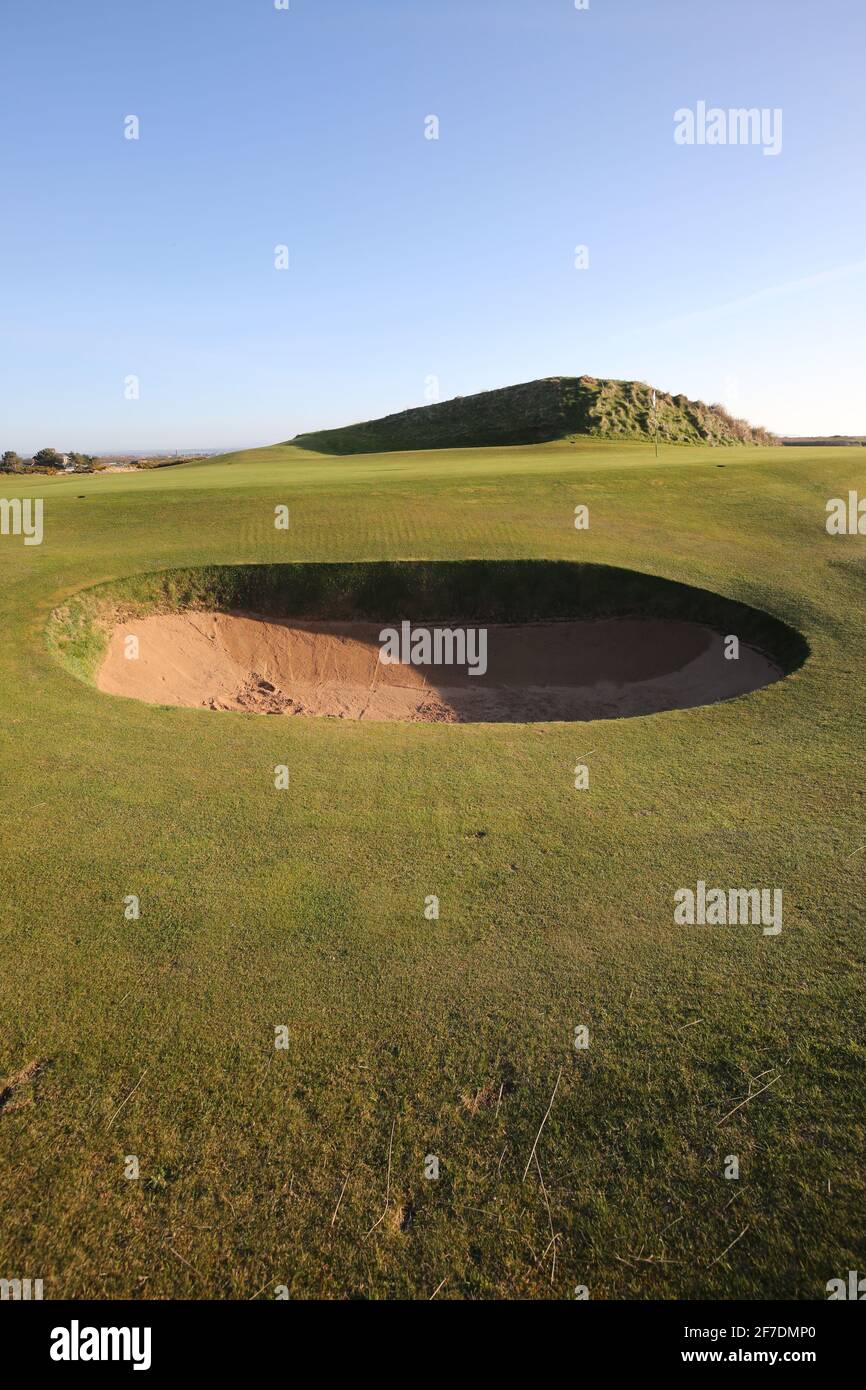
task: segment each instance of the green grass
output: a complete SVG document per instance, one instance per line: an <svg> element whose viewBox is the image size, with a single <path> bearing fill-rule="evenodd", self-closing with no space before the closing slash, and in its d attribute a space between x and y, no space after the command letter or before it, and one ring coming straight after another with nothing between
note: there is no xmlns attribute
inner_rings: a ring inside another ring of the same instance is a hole
<svg viewBox="0 0 866 1390"><path fill-rule="evenodd" d="M866 539L825 534L825 500L866 488L866 464L853 449L708 450L586 443L326 459L286 446L142 474L3 481L2 495L45 497L45 544L2 536L4 864L0 990L0 1080L39 1058L44 1067L0 1108L1 1275L45 1278L47 1297L269 1297L280 1283L295 1297L430 1297L570 1297L579 1283L595 1298L823 1298L826 1280L864 1266L863 886L866 869L863 763ZM803 633L812 654L787 680L719 706L591 725L371 725L154 707L102 694L62 663L46 633L52 614L85 589L155 571L254 564L465 559L573 559L660 575L763 610ZM674 926L673 893L700 878L724 886L782 886L785 930ZM560 1083L533 1164L522 1176L561 1067ZM574 790L572 768L584 756L592 769L589 791ZM590 505L590 530L573 530L576 503ZM141 920L124 920L124 896L140 895ZM424 1180L424 1155L439 1155L441 1180ZM276 504L291 506L290 530L273 528ZM740 1181L722 1177L727 1154L740 1155ZM291 789L274 789L274 765L289 765ZM440 921L424 920L424 897L440 896ZM573 1031L589 1025L590 1050L574 1051ZM722 1120L742 1098L778 1075L769 1089ZM290 1047L274 1050L274 1025L286 1023ZM128 1154L140 1157L140 1180L123 1178Z"/></svg>

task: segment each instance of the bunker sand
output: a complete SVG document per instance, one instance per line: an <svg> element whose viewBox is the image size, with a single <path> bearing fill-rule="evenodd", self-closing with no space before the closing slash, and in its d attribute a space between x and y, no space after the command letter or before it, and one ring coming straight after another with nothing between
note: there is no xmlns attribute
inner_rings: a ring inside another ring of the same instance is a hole
<svg viewBox="0 0 866 1390"><path fill-rule="evenodd" d="M156 614L117 625L96 681L101 690L151 703L270 714L324 716L373 721L444 722L540 722L619 718L707 704L744 694L780 679L783 672L763 654L741 642L738 660L725 659L723 637L700 624L675 620L624 618L513 624L467 623L487 630L487 671L473 676L465 667L382 664L379 637L386 622L307 622L259 617L249 613L189 611L171 614ZM138 657L127 657L129 636L138 638ZM424 626L459 626L454 621Z"/></svg>

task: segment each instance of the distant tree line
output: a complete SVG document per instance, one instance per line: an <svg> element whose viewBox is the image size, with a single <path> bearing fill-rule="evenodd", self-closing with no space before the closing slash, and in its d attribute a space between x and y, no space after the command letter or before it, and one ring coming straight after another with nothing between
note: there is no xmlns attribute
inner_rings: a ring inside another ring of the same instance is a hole
<svg viewBox="0 0 866 1390"><path fill-rule="evenodd" d="M30 457L22 457L14 450L7 450L0 455L0 473L45 473L71 469L76 472L100 472L108 466L106 456L94 456L72 451L64 455L51 447L39 450ZM155 456L148 458L139 458L126 455L109 456L127 467L149 469L169 466L189 462L200 457L196 455Z"/></svg>
<svg viewBox="0 0 866 1390"><path fill-rule="evenodd" d="M77 452L70 452L64 456L55 449L46 447L37 451L32 457L22 457L12 450L6 450L0 458L0 471L9 473L57 471L71 465L75 472L91 472L98 461L92 456Z"/></svg>

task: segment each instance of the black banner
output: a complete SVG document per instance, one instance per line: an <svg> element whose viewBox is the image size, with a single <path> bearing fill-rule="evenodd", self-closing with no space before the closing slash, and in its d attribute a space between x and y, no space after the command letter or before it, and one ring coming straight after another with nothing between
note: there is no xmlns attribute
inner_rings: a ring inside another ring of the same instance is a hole
<svg viewBox="0 0 866 1390"><path fill-rule="evenodd" d="M191 1371L240 1372L259 1365L264 1360L285 1361L289 1345L293 1362L300 1352L321 1357L319 1317L325 1315L331 1327L357 1337L402 1325L409 1316L415 1334L424 1338L424 1372L427 1376L441 1346L443 1374L454 1351L451 1341L429 1341L445 1329L468 1333L496 1323L496 1311L488 1304L455 1307L445 1299L429 1310L419 1326L405 1306L379 1304L363 1312L358 1304L263 1301L241 1303L149 1302L47 1302L15 1300L0 1304L0 1323L7 1352L13 1347L25 1370L91 1376L101 1370L146 1374ZM524 1348L527 1336L564 1337L583 1366L589 1354L612 1371L638 1362L644 1369L663 1372L708 1366L762 1366L771 1370L799 1365L821 1371L823 1378L855 1360L862 1344L863 1320L857 1310L837 1307L842 1298L825 1302L728 1304L573 1301L548 1322L554 1308L509 1304L508 1337L500 1343L483 1344L495 1362L497 1345L505 1349L518 1329ZM373 1354L370 1342L353 1343L352 1359ZM545 1357L550 1355L551 1343L538 1343ZM304 1332L310 1328L310 1341L305 1349ZM328 1343L327 1358L331 1364L334 1350Z"/></svg>

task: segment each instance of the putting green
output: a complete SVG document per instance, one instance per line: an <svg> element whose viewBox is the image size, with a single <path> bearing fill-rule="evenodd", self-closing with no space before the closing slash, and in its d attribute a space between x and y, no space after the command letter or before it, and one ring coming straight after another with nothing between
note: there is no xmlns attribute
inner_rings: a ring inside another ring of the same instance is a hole
<svg viewBox="0 0 866 1390"><path fill-rule="evenodd" d="M44 498L43 544L2 535L4 855L0 992L0 1158L4 1275L45 1279L45 1297L271 1297L280 1285L294 1297L571 1297L584 1284L592 1297L824 1297L826 1281L863 1265L863 882L866 836L862 771L866 537L827 535L825 502L866 488L866 463L857 449L725 450L649 446L586 444L324 459L285 446L152 473L2 481L4 497ZM61 626L82 591L123 582L134 605L141 575L198 567L465 559L565 560L637 570L757 609L802 634L811 655L785 679L740 698L698 709L588 724L400 724L215 716L108 696L78 676L98 654L94 634ZM676 923L674 894L699 885L783 890L783 930ZM574 529L575 506L589 507L589 528Z"/></svg>

